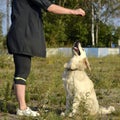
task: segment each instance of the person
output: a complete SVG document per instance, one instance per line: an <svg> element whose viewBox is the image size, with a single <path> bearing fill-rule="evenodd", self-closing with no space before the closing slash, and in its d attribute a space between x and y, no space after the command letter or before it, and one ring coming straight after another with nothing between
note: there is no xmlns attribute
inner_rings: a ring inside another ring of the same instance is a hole
<svg viewBox="0 0 120 120"><path fill-rule="evenodd" d="M11 19L12 23L10 27L10 29L7 35L7 44L8 52L13 55L14 62L15 66L14 83L14 87L16 95L17 100L19 105L19 107L16 112L17 115L34 116L39 116L39 113L36 111L31 110L27 105L25 99L26 80L30 72L31 64L31 58L35 56L41 57L45 57L46 55L46 50L44 34L43 27L42 17L42 13L41 11L42 9L49 12L56 14L63 14L76 15L85 16L85 11L82 9L81 8L77 9L69 9L55 4L48 0L12 0L12 10Z"/></svg>

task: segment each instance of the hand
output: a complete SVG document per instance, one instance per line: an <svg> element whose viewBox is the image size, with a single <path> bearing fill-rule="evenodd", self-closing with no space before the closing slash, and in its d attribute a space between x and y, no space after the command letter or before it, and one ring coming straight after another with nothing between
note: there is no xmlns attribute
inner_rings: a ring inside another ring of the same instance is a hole
<svg viewBox="0 0 120 120"><path fill-rule="evenodd" d="M76 15L85 16L85 11L83 9L79 8L79 9L74 10L74 14Z"/></svg>

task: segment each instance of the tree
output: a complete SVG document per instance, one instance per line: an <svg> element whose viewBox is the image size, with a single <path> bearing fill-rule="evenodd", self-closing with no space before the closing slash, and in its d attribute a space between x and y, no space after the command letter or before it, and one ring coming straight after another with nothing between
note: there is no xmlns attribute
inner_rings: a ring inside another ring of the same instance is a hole
<svg viewBox="0 0 120 120"><path fill-rule="evenodd" d="M92 26L91 24L91 30L92 42L92 46L95 46L95 34L94 36L95 32L94 33L95 29L95 22L94 15L95 17L94 13L95 15L93 3L92 5L92 11L91 9L92 13L92 24L91 22Z"/></svg>
<svg viewBox="0 0 120 120"><path fill-rule="evenodd" d="M0 11L0 39L2 36L2 17L3 15Z"/></svg>
<svg viewBox="0 0 120 120"><path fill-rule="evenodd" d="M45 35L47 43L52 45L53 47L56 43L57 44L60 46L65 46L72 43L77 40L79 40L83 41L84 44L87 44L87 37L85 36L88 36L87 28L86 26L86 22L83 21L85 21L84 18L76 16L64 15L66 16L62 15L53 15L50 13L44 13L44 17L43 20L44 18L45 31ZM74 8L72 9L78 8L83 5L81 0L56 0L55 3L68 8Z"/></svg>
<svg viewBox="0 0 120 120"><path fill-rule="evenodd" d="M11 9L10 11L11 5L12 0L6 0L6 20L7 24L6 27L7 33L9 31L10 23L10 15Z"/></svg>
<svg viewBox="0 0 120 120"><path fill-rule="evenodd" d="M0 49L4 49L6 46L6 39L4 35L3 34L2 21L6 14L6 11L4 9L0 9ZM2 0L0 2L0 6L1 4L0 8L3 4L4 5L6 1Z"/></svg>
<svg viewBox="0 0 120 120"><path fill-rule="evenodd" d="M106 0L62 0L53 0L55 3L68 8L73 8L73 9L81 7L82 8L86 11L86 16L84 17L73 16L67 15L57 15L50 13L48 13L44 12L43 17L44 20L45 36L47 42L47 46L57 47L64 46L71 46L71 43L72 45L74 41L78 40L83 43L81 44L84 46L90 45L95 46L109 46L109 41L108 36L111 36L111 40L113 40L113 27L112 29L109 23L109 19L113 16L116 16L119 10L117 3L118 0L112 0L114 1ZM104 31L105 33L104 29L109 31L109 35L108 33L106 34L101 31ZM111 9L112 13L109 13ZM106 39L106 43L105 41Z"/></svg>
<svg viewBox="0 0 120 120"><path fill-rule="evenodd" d="M2 23L3 13L2 9L0 9L0 39L2 36ZM3 0L1 1L0 2L1 6L3 4Z"/></svg>
<svg viewBox="0 0 120 120"><path fill-rule="evenodd" d="M99 39L98 43L99 47L110 47L112 42L114 41L114 35L113 34L114 30L114 26L105 24L104 23L100 23L100 26L98 26L102 29L99 30L99 34L97 35L99 35Z"/></svg>
<svg viewBox="0 0 120 120"><path fill-rule="evenodd" d="M6 15L7 13L6 17L7 21L6 19L7 23L7 29L6 27L8 33L10 23L9 16L9 10L10 0L6 0Z"/></svg>
<svg viewBox="0 0 120 120"><path fill-rule="evenodd" d="M120 4L119 0L112 0L114 1L106 0L91 0L93 1L88 1L90 2L92 7L88 6L89 7L91 8L92 14L91 19L92 17L92 24L91 26L92 30L91 28L92 43L93 46L98 44L99 40L98 42L99 39L98 34L99 36L99 31L100 27L99 26L100 22L107 24L109 23L109 21L111 18L119 15L120 16L118 13L120 12Z"/></svg>
<svg viewBox="0 0 120 120"><path fill-rule="evenodd" d="M119 39L120 41L120 27L119 27L115 30L114 37L114 43L116 43L116 45Z"/></svg>
<svg viewBox="0 0 120 120"><path fill-rule="evenodd" d="M4 13L0 12L0 49L3 49L4 48L3 44L5 40L4 35L3 37L2 26L2 22L3 14Z"/></svg>

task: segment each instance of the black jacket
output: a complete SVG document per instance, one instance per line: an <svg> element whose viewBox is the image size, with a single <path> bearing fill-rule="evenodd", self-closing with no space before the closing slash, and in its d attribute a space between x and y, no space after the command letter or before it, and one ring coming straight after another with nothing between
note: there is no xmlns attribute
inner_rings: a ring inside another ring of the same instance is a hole
<svg viewBox="0 0 120 120"><path fill-rule="evenodd" d="M12 23L9 31L7 35L7 42L8 52L11 54L21 54L33 56L38 56L45 57L46 55L46 49L44 35L43 26L41 9L47 10L47 9L51 4L52 3L48 0L13 0L12 3L12 12L11 17Z"/></svg>

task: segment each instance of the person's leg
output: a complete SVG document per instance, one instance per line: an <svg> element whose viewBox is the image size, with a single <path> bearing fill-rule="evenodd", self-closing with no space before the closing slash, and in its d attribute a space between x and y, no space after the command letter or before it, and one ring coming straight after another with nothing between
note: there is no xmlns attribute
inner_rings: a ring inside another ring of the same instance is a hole
<svg viewBox="0 0 120 120"><path fill-rule="evenodd" d="M26 86L24 85L15 84L15 89L16 95L19 105L19 109L21 110L25 110L27 107L25 100L25 90Z"/></svg>
<svg viewBox="0 0 120 120"><path fill-rule="evenodd" d="M25 110L27 107L25 99L25 92L26 84L26 80L29 74L31 65L31 58L30 56L20 55L15 54L14 57L15 68L14 83L16 84L14 84L16 96L19 104L19 109L21 110Z"/></svg>
<svg viewBox="0 0 120 120"><path fill-rule="evenodd" d="M15 54L14 57L15 68L14 83L15 91L17 99L19 104L19 108L17 109L17 113L15 114L19 115L24 116L22 115L29 116L39 116L39 113L36 111L31 110L29 107L27 107L25 99L25 92L26 84L26 80L30 72L31 64L31 56L21 55Z"/></svg>

